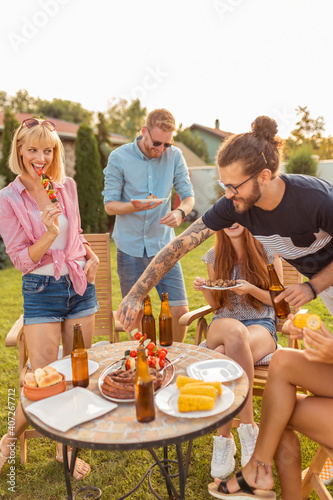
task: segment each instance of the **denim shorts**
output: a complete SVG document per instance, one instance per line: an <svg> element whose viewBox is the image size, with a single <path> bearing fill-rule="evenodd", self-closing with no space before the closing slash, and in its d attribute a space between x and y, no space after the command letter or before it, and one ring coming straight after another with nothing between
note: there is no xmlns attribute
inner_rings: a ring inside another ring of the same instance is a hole
<svg viewBox="0 0 333 500"><path fill-rule="evenodd" d="M154 257L147 257L146 251L142 258L130 256L117 248L117 270L119 277L122 297L126 296L132 287L140 277ZM164 276L156 286L156 289L161 299L163 291L164 292L168 293L169 302L170 306L180 306L188 304L181 265L178 261L173 268Z"/></svg>
<svg viewBox="0 0 333 500"><path fill-rule="evenodd" d="M271 318L259 318L255 319L252 319L238 320L247 327L251 325L259 325L265 327L269 332L273 338L276 344L277 344L278 340L275 321ZM223 318L221 316L217 316L212 318L212 320L210 324L215 320Z"/></svg>
<svg viewBox="0 0 333 500"><path fill-rule="evenodd" d="M83 296L78 295L75 291L68 275L62 276L57 281L53 276L49 276L34 274L27 274L22 277L22 291L24 302L24 325L44 323L62 322L68 319L82 318L90 315L96 313L99 307L97 300L95 285L87 282L87 287Z"/></svg>

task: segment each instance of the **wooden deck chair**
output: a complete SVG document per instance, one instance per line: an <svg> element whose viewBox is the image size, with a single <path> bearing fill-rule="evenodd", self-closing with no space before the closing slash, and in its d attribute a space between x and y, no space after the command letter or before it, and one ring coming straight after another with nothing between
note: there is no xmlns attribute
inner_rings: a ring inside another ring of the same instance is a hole
<svg viewBox="0 0 333 500"><path fill-rule="evenodd" d="M206 316L214 310L209 306L205 306L189 312L183 315L179 320L179 324L183 326L187 326L191 325L193 321L197 320L195 339L195 345L199 345L203 339L202 337L206 338L208 327ZM267 378L268 373L269 355L265 365L261 366L255 366L253 389L253 395L262 397ZM283 280L285 288L293 284L302 282L302 275L290 264L283 260ZM285 324L287 320L280 320L277 329L278 333L288 334L287 324ZM288 347L300 348L300 344L299 341L292 341L288 338ZM238 419L233 419L233 426L237 427L239 423ZM292 307L291 306L291 311L294 315L299 311Z"/></svg>
<svg viewBox="0 0 333 500"><path fill-rule="evenodd" d="M125 331L119 321L115 319L115 312L112 308L111 258L110 257L110 233L103 234L84 234L85 238L99 258L100 262L96 277L96 288L97 298L100 306L95 317L95 329L94 336L107 336L110 343L119 341L119 332ZM22 387L25 374L28 368L28 364L29 358L25 339L23 321L23 314L15 323L7 335L5 342L6 347L19 347L19 381L20 387ZM35 429L29 429L22 434L20 439L21 453L21 462L23 465L26 461L26 439L41 436Z"/></svg>
<svg viewBox="0 0 333 500"><path fill-rule="evenodd" d="M304 500L308 499L312 491L315 490L320 500L330 500L333 498L328 491L325 485L320 478L320 474L323 468L328 457L333 461L333 450L323 446L319 446L319 447L305 476L302 482L302 499Z"/></svg>

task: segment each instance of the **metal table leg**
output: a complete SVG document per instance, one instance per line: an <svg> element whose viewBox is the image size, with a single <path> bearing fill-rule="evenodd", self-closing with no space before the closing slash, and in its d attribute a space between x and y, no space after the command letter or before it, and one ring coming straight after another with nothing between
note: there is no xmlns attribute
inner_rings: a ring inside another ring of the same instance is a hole
<svg viewBox="0 0 333 500"><path fill-rule="evenodd" d="M68 461L68 452L67 445L63 444L63 453L64 469L66 485L67 493L67 500L73 500L80 497L79 496L82 492L83 494L82 500L98 500L101 498L102 492L99 488L91 486L82 487L73 496L72 492L71 483L71 478L73 474L78 449L74 447L72 449L70 467Z"/></svg>

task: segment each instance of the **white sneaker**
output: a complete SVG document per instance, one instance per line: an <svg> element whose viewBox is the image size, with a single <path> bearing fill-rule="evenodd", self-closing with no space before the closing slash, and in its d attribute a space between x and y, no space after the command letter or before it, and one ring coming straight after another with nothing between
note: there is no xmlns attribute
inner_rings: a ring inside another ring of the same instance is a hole
<svg viewBox="0 0 333 500"><path fill-rule="evenodd" d="M249 461L253 454L255 447L259 431L259 427L255 424L253 428L251 424L240 424L237 430L240 439L241 447L241 464L243 468Z"/></svg>
<svg viewBox="0 0 333 500"><path fill-rule="evenodd" d="M236 453L236 448L234 438L227 438L220 436L213 436L213 455L211 463L211 476L214 478L224 479L234 472L235 465L235 461L234 456Z"/></svg>

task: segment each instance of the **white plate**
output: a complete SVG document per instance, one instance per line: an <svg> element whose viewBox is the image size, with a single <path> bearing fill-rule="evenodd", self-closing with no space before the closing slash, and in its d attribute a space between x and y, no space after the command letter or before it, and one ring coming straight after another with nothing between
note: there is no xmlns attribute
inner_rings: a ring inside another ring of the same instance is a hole
<svg viewBox="0 0 333 500"><path fill-rule="evenodd" d="M226 290L236 288L243 286L242 282L234 286L226 287L216 287L218 286L211 287L204 285L202 285L202 288L205 288L211 290Z"/></svg>
<svg viewBox="0 0 333 500"><path fill-rule="evenodd" d="M150 202L154 203L164 201L168 199L169 198L161 198L153 199L149 199L145 198L147 199L136 199L133 201L138 201L142 203L152 203Z"/></svg>
<svg viewBox="0 0 333 500"><path fill-rule="evenodd" d="M66 381L72 381L73 378L72 373L72 365L71 358L67 358L65 359L61 359L50 364L49 366L50 366L54 367L57 371L64 374L66 379ZM99 365L97 362L88 359L88 365L89 375L93 374L97 369L98 369Z"/></svg>
<svg viewBox="0 0 333 500"><path fill-rule="evenodd" d="M135 402L135 398L127 399L120 399L109 396L103 393L102 386L105 376L117 370L121 367L123 363L123 359L120 359L107 367L99 376L98 385L101 395L108 400L120 403L130 403ZM170 362L167 357L165 360L167 363L163 372L163 378L161 387L154 392L156 393L170 384L174 377L175 370L174 369L174 365L168 366Z"/></svg>
<svg viewBox="0 0 333 500"><path fill-rule="evenodd" d="M222 395L217 397L214 408L211 410L205 411L183 412L178 412L178 397L180 392L175 383L157 392L155 399L155 403L160 410L169 415L181 418L200 418L212 416L221 413L230 407L234 400L234 394L228 387L222 386Z"/></svg>
<svg viewBox="0 0 333 500"><path fill-rule="evenodd" d="M215 381L226 382L238 379L243 374L243 370L241 366L237 363L231 360L223 359L213 359L211 360L200 361L190 365L187 369L187 373L190 377L202 380L209 382Z"/></svg>
<svg viewBox="0 0 333 500"><path fill-rule="evenodd" d="M107 413L117 408L117 404L107 401L88 390L80 387L75 388L52 397L47 398L34 403L27 407L26 411L34 415L46 424L51 427L64 433L71 428L81 423L91 420Z"/></svg>

